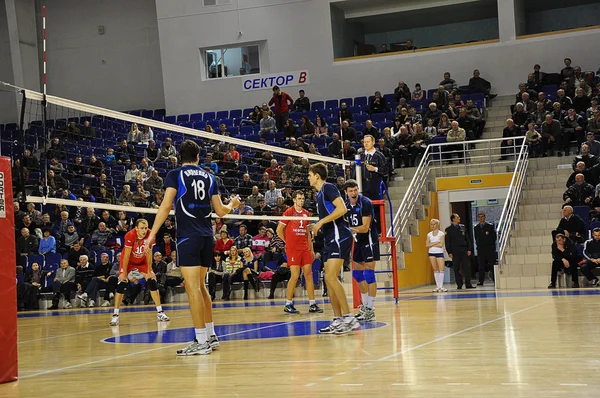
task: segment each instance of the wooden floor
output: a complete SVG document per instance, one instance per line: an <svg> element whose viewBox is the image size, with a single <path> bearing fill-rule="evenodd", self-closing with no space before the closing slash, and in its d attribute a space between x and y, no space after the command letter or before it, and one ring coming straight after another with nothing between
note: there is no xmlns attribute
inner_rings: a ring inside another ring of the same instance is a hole
<svg viewBox="0 0 600 398"><path fill-rule="evenodd" d="M378 327L343 336L325 336L316 334L317 327L332 316L329 304L324 314L308 315L306 304L296 304L302 313L296 316L283 314L281 301L216 303L215 316L221 327L222 348L209 356L175 357L175 350L183 346L192 333L190 316L186 305L164 306L172 320L167 325L158 325L152 307L127 308L122 313L120 327L108 327L111 310L105 309L29 313L19 319L20 381L0 386L0 397L43 397L73 395L88 397L171 396L180 397L217 396L319 397L336 396L434 397L600 397L600 330L598 317L600 310L599 290L587 289L564 291L512 291L495 293L492 289L434 295L427 288L402 293L400 305L385 297L376 303Z"/></svg>

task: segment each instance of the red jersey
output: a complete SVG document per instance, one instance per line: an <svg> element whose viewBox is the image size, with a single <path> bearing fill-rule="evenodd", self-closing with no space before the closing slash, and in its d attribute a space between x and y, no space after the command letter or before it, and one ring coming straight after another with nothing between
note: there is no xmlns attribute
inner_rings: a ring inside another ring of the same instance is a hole
<svg viewBox="0 0 600 398"><path fill-rule="evenodd" d="M309 251L307 233L310 221L308 220L280 220L279 222L285 226L286 248L287 250L291 249L295 251ZM307 210L303 209L299 212L292 206L283 213L283 216L304 217L309 217L309 214Z"/></svg>
<svg viewBox="0 0 600 398"><path fill-rule="evenodd" d="M131 252L127 269L129 273L133 268L137 268L140 272L147 272L148 268L148 263L145 251L148 237L151 231L149 228L143 239L139 239L135 228L125 234L124 239L125 243L124 244L125 248L131 248ZM123 268L124 255L121 255L121 272Z"/></svg>

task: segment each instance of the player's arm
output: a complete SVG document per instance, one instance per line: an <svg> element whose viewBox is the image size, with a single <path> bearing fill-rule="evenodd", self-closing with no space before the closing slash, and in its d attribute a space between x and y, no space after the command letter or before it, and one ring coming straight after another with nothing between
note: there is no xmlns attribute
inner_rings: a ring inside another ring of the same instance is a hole
<svg viewBox="0 0 600 398"><path fill-rule="evenodd" d="M426 242L426 247L428 248L432 247L432 242L431 244L429 235L427 235Z"/></svg>
<svg viewBox="0 0 600 398"><path fill-rule="evenodd" d="M347 213L347 209L343 199L339 196L332 202L335 207L334 211L322 219L313 226L313 234L319 231L323 225L327 223L332 222L342 217Z"/></svg>
<svg viewBox="0 0 600 398"><path fill-rule="evenodd" d="M131 255L132 247L128 247L126 246L123 252L122 257L122 267L121 267L123 271L119 277L119 281L127 281L128 279L128 266L129 260Z"/></svg>
<svg viewBox="0 0 600 398"><path fill-rule="evenodd" d="M371 223L371 216L363 216L362 219L362 225L357 227L352 227L350 228L353 233L365 233L369 232L369 230Z"/></svg>
<svg viewBox="0 0 600 398"><path fill-rule="evenodd" d="M151 249L156 237L156 233L162 226L169 214L177 192L176 188L167 187L165 191L164 197L156 215L150 234L147 241L148 246L146 249L146 254L152 256L152 249Z"/></svg>
<svg viewBox="0 0 600 398"><path fill-rule="evenodd" d="M152 245L153 244L149 244L150 251L146 251L146 258L148 270L147 274L145 275L146 279L146 280L155 278L155 276L152 265L153 257L153 255L151 251Z"/></svg>
<svg viewBox="0 0 600 398"><path fill-rule="evenodd" d="M222 201L219 195L217 193L211 197L211 202L215 213L220 217L222 217L230 213L234 209L238 207L240 203L239 198L237 195L231 198L230 202L226 206Z"/></svg>
<svg viewBox="0 0 600 398"><path fill-rule="evenodd" d="M314 260L315 252L314 254L314 249L312 235L310 231L310 228L307 228L307 238L308 246Z"/></svg>
<svg viewBox="0 0 600 398"><path fill-rule="evenodd" d="M282 239L283 242L287 244L286 239L285 230L287 225L283 223L280 221L278 224L276 232L278 236Z"/></svg>
<svg viewBox="0 0 600 398"><path fill-rule="evenodd" d="M444 248L445 244L445 236L443 233L440 238L440 242L436 245L437 247Z"/></svg>

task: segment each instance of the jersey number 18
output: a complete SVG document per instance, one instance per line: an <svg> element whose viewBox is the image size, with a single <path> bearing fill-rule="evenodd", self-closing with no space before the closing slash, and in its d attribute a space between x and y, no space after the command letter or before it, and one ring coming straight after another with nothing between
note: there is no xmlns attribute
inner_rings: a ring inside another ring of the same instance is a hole
<svg viewBox="0 0 600 398"><path fill-rule="evenodd" d="M191 184L194 191L195 199L198 200L203 200L206 196L205 189L205 185L204 181L200 180L193 180Z"/></svg>

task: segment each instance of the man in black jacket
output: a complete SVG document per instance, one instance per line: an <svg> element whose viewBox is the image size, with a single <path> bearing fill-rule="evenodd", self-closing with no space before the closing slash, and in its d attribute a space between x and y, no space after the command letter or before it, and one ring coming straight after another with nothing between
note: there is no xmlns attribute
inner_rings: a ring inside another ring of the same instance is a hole
<svg viewBox="0 0 600 398"><path fill-rule="evenodd" d="M483 286L484 284L486 269L490 271L490 275L493 280L493 273L496 256L496 243L497 235L493 224L486 222L486 217L484 213L478 213L478 219L479 223L474 227L474 235L477 249L478 271L479 281L476 285Z"/></svg>
<svg viewBox="0 0 600 398"><path fill-rule="evenodd" d="M586 260L584 265L580 268L582 272L590 282L591 286L596 286L599 284L599 280L594 275L591 271L600 265L600 228L595 228L592 233L592 239L588 240L584 243L584 249L583 253Z"/></svg>
<svg viewBox="0 0 600 398"><path fill-rule="evenodd" d="M577 215L573 213L573 208L570 206L564 206L563 211L563 217L560 221L556 229L552 232L553 240L558 233L563 234L574 242L574 243L579 244L583 242L586 235L587 237L587 232L583 220Z"/></svg>
<svg viewBox="0 0 600 398"><path fill-rule="evenodd" d="M490 99L496 98L497 94L490 94L491 87L491 83L484 79L480 77L480 71L476 68L473 73L473 77L469 81L468 90L469 88L469 93L482 93Z"/></svg>
<svg viewBox="0 0 600 398"><path fill-rule="evenodd" d="M380 199L380 184L384 179L388 172L388 163L384 155L375 148L375 139L370 135L366 135L363 139L364 150L361 153L362 175L362 183L363 195L372 200L376 200ZM376 220L377 216L378 212L376 212Z"/></svg>
<svg viewBox="0 0 600 398"><path fill-rule="evenodd" d="M576 182L571 186L567 189L563 195L563 200L566 202L564 203L573 206L590 206L591 202L595 195L595 188L590 184L586 182L583 174L577 174L575 178Z"/></svg>
<svg viewBox="0 0 600 398"><path fill-rule="evenodd" d="M455 274L455 280L457 284L457 289L462 289L463 285L463 276L464 276L466 288L471 289L476 288L471 283L471 276L469 260L472 249L472 243L466 227L460 223L460 219L459 215L454 213L450 216L452 224L446 228L445 247L447 252L452 260L452 264ZM461 272L461 264L462 266L462 275Z"/></svg>

